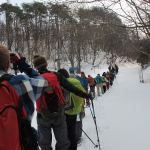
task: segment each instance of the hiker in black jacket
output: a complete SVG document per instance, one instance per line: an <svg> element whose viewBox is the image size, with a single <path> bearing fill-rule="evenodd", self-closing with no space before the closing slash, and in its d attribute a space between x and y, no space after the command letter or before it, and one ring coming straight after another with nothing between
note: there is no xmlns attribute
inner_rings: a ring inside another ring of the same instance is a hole
<svg viewBox="0 0 150 150"><path fill-rule="evenodd" d="M54 133L57 143L58 150L68 150L70 145L70 143L68 139L66 122L66 118L64 114L64 112L62 112L63 115L56 118L51 118L47 119L43 118L43 117L40 112L37 114L38 132L40 137L39 144L40 148L41 146L41 150L52 150L51 144L52 140L52 137L51 128L53 128ZM64 77L59 73L57 72L52 72L47 69L47 62L44 56L37 55L35 57L34 55L34 60L33 62L34 66L38 71L40 73L43 75L47 73L50 75L53 73L56 76L59 83L61 87L62 87L78 96L89 99L90 97L90 95L84 92L83 92L77 88L72 84ZM46 95L45 102L47 97L50 100L46 102L48 103L49 101L53 102L53 98L50 94L48 95L46 91ZM58 112L53 112L53 114L57 113ZM37 108L37 112L39 109L40 108ZM49 83L50 85L50 81L48 81ZM61 97L61 99L63 98L65 97ZM55 102L57 99L54 100L54 101ZM49 111L51 110L49 109L48 109ZM61 90L60 88L59 90Z"/></svg>

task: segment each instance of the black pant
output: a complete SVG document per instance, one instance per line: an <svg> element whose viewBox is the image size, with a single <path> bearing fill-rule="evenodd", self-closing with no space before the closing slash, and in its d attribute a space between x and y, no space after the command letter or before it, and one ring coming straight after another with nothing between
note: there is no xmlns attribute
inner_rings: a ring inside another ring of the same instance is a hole
<svg viewBox="0 0 150 150"><path fill-rule="evenodd" d="M57 142L58 144L58 150L68 150L68 149L70 145L70 141L68 139L66 124L66 118L64 114L62 117L57 118L49 120L47 119L42 118L38 118L37 122L38 124L38 133L40 137L39 143L38 143L41 149L42 150L52 150L51 144L52 140L52 135L51 130L52 128Z"/></svg>
<svg viewBox="0 0 150 150"><path fill-rule="evenodd" d="M64 114L66 115L66 119L68 134L68 139L70 140L71 144L69 150L77 150L77 146L76 131L76 121L77 115L70 115Z"/></svg>
<svg viewBox="0 0 150 150"><path fill-rule="evenodd" d="M103 86L104 94L106 91L106 86Z"/></svg>
<svg viewBox="0 0 150 150"><path fill-rule="evenodd" d="M80 112L81 113L77 114L76 127L76 136L77 142L81 139L82 133L82 117L83 119L82 114L84 113Z"/></svg>

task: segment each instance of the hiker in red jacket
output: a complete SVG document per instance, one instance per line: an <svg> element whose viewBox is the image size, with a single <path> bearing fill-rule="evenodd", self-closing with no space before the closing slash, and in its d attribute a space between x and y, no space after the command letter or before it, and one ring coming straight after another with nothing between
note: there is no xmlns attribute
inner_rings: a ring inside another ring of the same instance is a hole
<svg viewBox="0 0 150 150"><path fill-rule="evenodd" d="M94 80L89 74L88 77L88 81L90 88L91 93L94 98L95 96L95 85Z"/></svg>

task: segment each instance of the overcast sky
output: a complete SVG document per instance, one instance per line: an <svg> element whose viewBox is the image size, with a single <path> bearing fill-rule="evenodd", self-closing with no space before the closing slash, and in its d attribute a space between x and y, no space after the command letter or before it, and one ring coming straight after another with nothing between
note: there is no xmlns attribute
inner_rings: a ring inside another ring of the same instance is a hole
<svg viewBox="0 0 150 150"><path fill-rule="evenodd" d="M14 5L16 5L17 3L18 6L23 3L32 3L34 1L32 0L9 0L10 3ZM0 0L0 4L7 2L7 0Z"/></svg>
<svg viewBox="0 0 150 150"><path fill-rule="evenodd" d="M56 2L57 1L63 2L62 1L70 2L68 1L74 1L72 0L8 0L12 5L17 5L15 4L19 5L23 3L31 3L35 1L43 2L46 1L44 2L51 1L51 2L54 1ZM7 2L7 0L1 0L0 0L0 4ZM91 1L95 1L93 0L77 0L80 1L84 1L82 2L88 1L86 2ZM108 0L99 0L103 2L103 3L108 2L110 1ZM91 4L92 4L92 3L91 2ZM94 2L94 4L95 4L95 3ZM100 4L100 3L99 2L99 4Z"/></svg>

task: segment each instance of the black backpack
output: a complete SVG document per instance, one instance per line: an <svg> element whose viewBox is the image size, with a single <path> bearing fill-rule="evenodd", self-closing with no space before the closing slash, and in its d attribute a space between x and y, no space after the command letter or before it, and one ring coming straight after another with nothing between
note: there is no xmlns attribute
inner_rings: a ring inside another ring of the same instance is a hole
<svg viewBox="0 0 150 150"><path fill-rule="evenodd" d="M72 97L70 101L70 92L68 91L64 88L62 90L66 103L65 107L64 108L65 111L68 110L72 109L74 106L74 104L72 99Z"/></svg>

